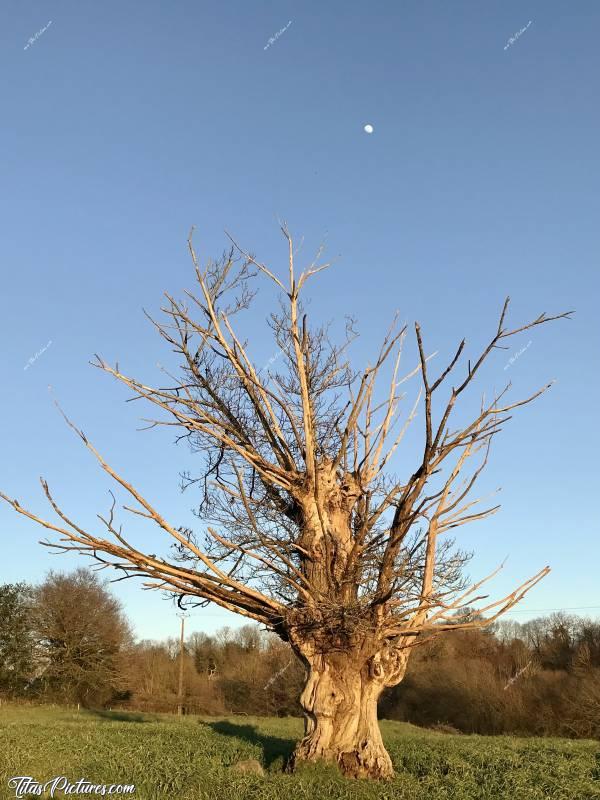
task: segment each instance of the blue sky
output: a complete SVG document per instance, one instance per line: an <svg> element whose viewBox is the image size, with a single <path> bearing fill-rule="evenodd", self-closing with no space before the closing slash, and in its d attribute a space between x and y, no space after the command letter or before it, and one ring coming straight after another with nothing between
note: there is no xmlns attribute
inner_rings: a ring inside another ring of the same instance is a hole
<svg viewBox="0 0 600 800"><path fill-rule="evenodd" d="M594 497L597 490L599 172L600 6L594 2L254 2L10 2L3 3L0 36L2 127L0 266L2 271L0 330L3 388L0 394L0 488L41 514L47 510L37 479L43 474L66 511L89 526L107 508L109 483L54 409L53 395L112 463L178 524L192 523L192 497L178 493L178 472L194 462L166 431L138 432L141 407L126 403L124 388L87 364L96 351L144 380L158 380L157 362L169 364L169 355L141 313L157 311L164 290L177 295L193 284L185 237L193 223L200 257L217 257L227 244L224 228L277 271L285 269L285 249L276 220L286 219L308 259L323 240L335 266L314 283L310 314L339 321L345 313L356 315L362 335L352 355L358 365L372 356L396 308L409 324L418 319L440 367L464 334L471 356L490 336L507 293L514 322L575 308L575 318L527 332L489 362L468 402L512 379L514 396L525 396L552 378L558 381L544 397L516 415L496 443L484 483L490 491L502 485L502 513L461 532L460 544L477 552L469 572L477 577L510 556L493 589L501 594L548 562L554 571L523 603L523 609L600 606L597 577L600 542ZM0 581L39 580L48 568L69 569L86 562L82 557L52 555L38 544L41 530L2 504L0 511ZM113 590L123 601L139 636L155 638L178 632L171 603L133 584L118 583ZM257 361L265 363L275 350L263 322L273 295L262 292L248 327ZM193 615L191 631L244 621L214 608ZM126 530L154 553L161 539L135 521ZM414 469L414 463L400 455L397 468Z"/></svg>

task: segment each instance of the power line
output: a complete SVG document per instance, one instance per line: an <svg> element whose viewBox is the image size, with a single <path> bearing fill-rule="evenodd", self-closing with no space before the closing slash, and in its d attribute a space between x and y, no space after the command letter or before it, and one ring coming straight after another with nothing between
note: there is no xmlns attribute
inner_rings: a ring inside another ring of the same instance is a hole
<svg viewBox="0 0 600 800"><path fill-rule="evenodd" d="M566 607L553 607L532 609L524 608L514 609L510 611L504 612L504 614L517 613L534 613L546 611L558 611L581 610L585 610L600 609L600 605L598 606ZM202 617L206 615L201 612L188 612L186 616L189 617ZM235 613L234 611L229 613Z"/></svg>
<svg viewBox="0 0 600 800"><path fill-rule="evenodd" d="M591 610L600 610L600 606L582 606L580 607L552 607L531 609L527 608L520 608L511 610L503 613L503 616L516 613L532 613L553 612L568 611ZM206 615L201 612L194 612L190 613L188 612L186 617L202 617Z"/></svg>
<svg viewBox="0 0 600 800"><path fill-rule="evenodd" d="M553 608L549 608L527 609L528 608L515 609L510 611L504 612L505 614L520 613L534 613L552 611L564 611L587 610L600 609L600 606L586 606L584 607L571 607Z"/></svg>

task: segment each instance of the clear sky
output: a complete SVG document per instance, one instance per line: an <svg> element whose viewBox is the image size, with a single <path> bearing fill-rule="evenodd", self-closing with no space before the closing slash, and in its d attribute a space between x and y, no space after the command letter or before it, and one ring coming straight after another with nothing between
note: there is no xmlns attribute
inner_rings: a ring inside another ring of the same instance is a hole
<svg viewBox="0 0 600 800"><path fill-rule="evenodd" d="M472 356L492 332L504 297L510 293L514 323L575 308L576 316L526 333L489 361L471 401L512 379L515 399L553 379L558 381L544 397L515 416L496 443L484 483L487 491L503 486L501 514L461 531L461 544L478 552L469 571L477 577L510 556L493 588L500 594L549 562L554 571L523 603L524 610L600 606L598 509L598 358L600 5L596 2L399 2L258 2L34 0L4 0L0 29L1 109L0 220L2 388L0 395L0 488L41 514L47 507L36 478L43 474L66 512L90 526L108 506L110 484L52 406L52 394L118 470L138 485L175 524L194 524L192 495L178 493L178 473L194 462L167 430L138 432L143 409L127 403L124 388L87 364L95 352L148 382L158 380L157 362L169 364L169 354L144 317L142 307L156 313L164 290L178 295L193 282L185 238L194 223L200 257L218 256L227 244L224 228L277 271L285 269L285 249L276 220L285 219L303 244L307 260L323 240L336 266L315 283L310 312L316 318L339 320L347 312L357 317L362 336L353 353L356 363L367 362L397 308L409 324L417 318L440 367L464 334ZM76 555L52 555L37 543L42 531L4 505L0 505L0 581L39 580L49 568L69 569L87 562ZM114 587L141 637L176 635L178 622L170 602L129 582ZM272 296L263 293L251 321L252 349L258 361L274 355L263 321ZM192 630L209 630L243 620L211 607L191 618ZM151 552L161 551L161 537L125 517L128 532ZM412 471L415 465L400 456L399 467Z"/></svg>

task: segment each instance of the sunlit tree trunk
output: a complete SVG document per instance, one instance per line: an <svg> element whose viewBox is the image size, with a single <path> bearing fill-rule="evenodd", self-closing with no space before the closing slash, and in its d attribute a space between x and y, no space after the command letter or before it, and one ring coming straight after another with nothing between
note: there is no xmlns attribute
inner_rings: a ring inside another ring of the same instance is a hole
<svg viewBox="0 0 600 800"><path fill-rule="evenodd" d="M322 760L336 763L346 776L358 778L386 779L393 777L393 765L382 740L377 717L377 702L386 684L384 671L377 657L365 661L359 652L316 656L305 660L307 667L307 681L300 700L305 716L305 735L296 747L288 766L291 771L300 763ZM406 665L406 658L400 671L403 676ZM394 683L401 679L397 672Z"/></svg>

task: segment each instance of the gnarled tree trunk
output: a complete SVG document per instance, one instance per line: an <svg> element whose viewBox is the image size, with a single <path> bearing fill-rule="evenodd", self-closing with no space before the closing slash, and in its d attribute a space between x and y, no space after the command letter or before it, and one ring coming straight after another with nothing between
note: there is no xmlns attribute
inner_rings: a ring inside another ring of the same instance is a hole
<svg viewBox="0 0 600 800"><path fill-rule="evenodd" d="M365 661L359 654L345 653L328 653L304 659L307 666L307 682L300 698L305 717L305 736L297 745L288 765L290 772L300 763L322 760L336 763L346 776L357 778L390 779L394 773L391 759L384 746L377 719L377 701L387 683L378 656Z"/></svg>

